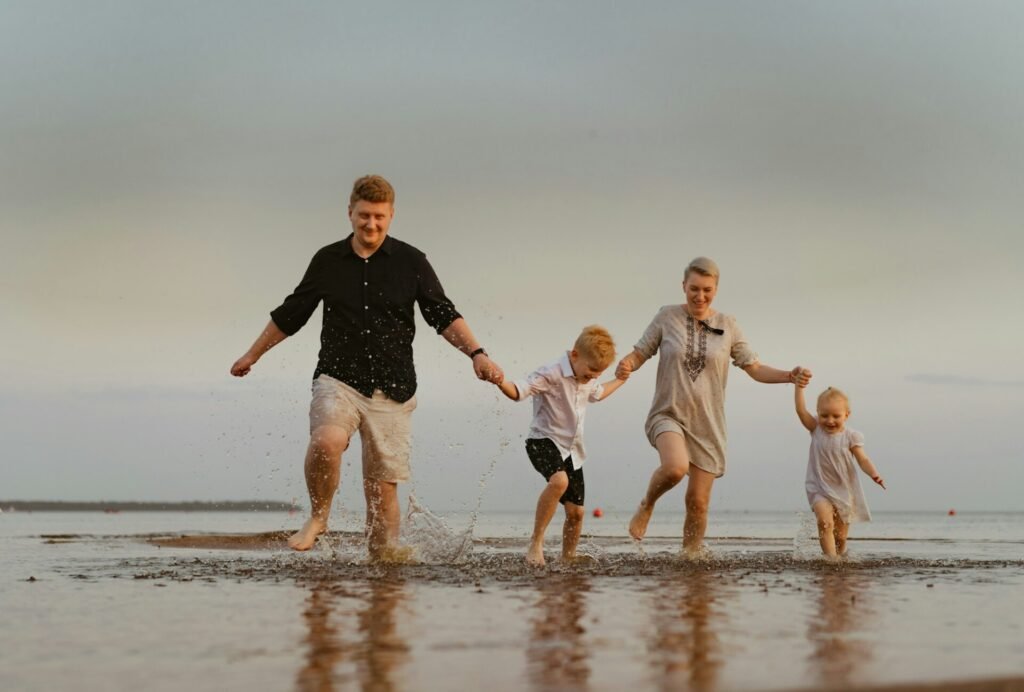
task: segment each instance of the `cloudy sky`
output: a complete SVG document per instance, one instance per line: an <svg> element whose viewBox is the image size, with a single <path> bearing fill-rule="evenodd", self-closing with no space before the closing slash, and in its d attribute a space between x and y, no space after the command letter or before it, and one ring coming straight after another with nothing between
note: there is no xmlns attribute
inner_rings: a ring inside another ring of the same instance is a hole
<svg viewBox="0 0 1024 692"><path fill-rule="evenodd" d="M695 255L713 256L724 271L716 308L736 316L766 364L813 368L812 394L831 384L851 393L853 418L891 489L868 494L874 509L1023 509L1024 466L1017 429L1024 402L1022 297L1024 293L1024 6L1013 2L560 2L484 3L7 2L0 5L0 314L5 328L0 348L0 499L306 499L301 471L310 376L316 361L319 315L238 381L227 373L301 275L313 251L348 234L345 206L352 179L369 171L385 174L399 190L392 234L425 250L456 304L497 361L516 378L560 354L586 323L607 325L625 354L661 305L681 301L681 269ZM425 504L438 510L531 509L541 483L521 450L531 410L473 379L469 362L421 324L416 344L420 383L412 487ZM793 414L789 387L759 385L734 369L729 390L730 457L712 503L719 509L803 509L807 438ZM651 364L588 415L588 505L628 510L640 496L657 459L642 433L656 370ZM345 459L341 505L361 507L357 444Z"/></svg>

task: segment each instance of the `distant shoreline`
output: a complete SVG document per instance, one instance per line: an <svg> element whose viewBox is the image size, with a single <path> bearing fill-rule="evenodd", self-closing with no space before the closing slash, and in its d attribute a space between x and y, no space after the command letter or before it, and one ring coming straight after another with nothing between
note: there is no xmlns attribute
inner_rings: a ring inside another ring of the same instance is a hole
<svg viewBox="0 0 1024 692"><path fill-rule="evenodd" d="M13 511L42 512L62 511L71 512L152 512L156 511L195 512L228 512L249 511L286 512L298 509L295 505L286 502L249 500L245 501L223 501L151 502L129 501L32 501L0 500L0 511L5 512Z"/></svg>

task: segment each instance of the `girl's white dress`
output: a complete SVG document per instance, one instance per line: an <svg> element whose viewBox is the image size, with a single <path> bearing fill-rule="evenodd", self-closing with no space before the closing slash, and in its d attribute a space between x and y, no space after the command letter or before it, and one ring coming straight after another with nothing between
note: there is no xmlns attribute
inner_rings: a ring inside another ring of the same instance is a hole
<svg viewBox="0 0 1024 692"><path fill-rule="evenodd" d="M860 481L861 470L851 451L852 447L863 446L864 438L860 432L846 428L841 432L829 434L819 424L812 433L805 485L808 501L811 506L821 499L829 501L835 508L840 518L846 523L861 521L870 521L871 517Z"/></svg>

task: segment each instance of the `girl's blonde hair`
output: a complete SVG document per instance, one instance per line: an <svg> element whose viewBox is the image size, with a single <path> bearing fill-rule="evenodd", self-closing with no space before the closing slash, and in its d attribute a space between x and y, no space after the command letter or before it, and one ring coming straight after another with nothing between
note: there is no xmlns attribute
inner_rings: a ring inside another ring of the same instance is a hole
<svg viewBox="0 0 1024 692"><path fill-rule="evenodd" d="M849 398L843 391L833 387L829 387L822 391L817 400L817 406L820 407L825 402L833 400L840 400L845 404L848 411L850 407Z"/></svg>
<svg viewBox="0 0 1024 692"><path fill-rule="evenodd" d="M592 365L602 369L607 368L615 358L615 345L609 332L604 328L598 325L590 325L583 328L574 345L574 349L587 361Z"/></svg>

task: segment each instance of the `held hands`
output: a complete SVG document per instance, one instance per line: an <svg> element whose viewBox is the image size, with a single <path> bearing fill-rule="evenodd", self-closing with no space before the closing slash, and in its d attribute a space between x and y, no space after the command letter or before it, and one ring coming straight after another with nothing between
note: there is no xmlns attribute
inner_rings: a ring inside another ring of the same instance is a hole
<svg viewBox="0 0 1024 692"><path fill-rule="evenodd" d="M485 354L481 354L473 358L473 365L474 371L478 379L500 385L504 380L503 370Z"/></svg>
<svg viewBox="0 0 1024 692"><path fill-rule="evenodd" d="M634 369L631 361L627 357L620 360L615 371L615 378L624 381L628 379Z"/></svg>
<svg viewBox="0 0 1024 692"><path fill-rule="evenodd" d="M811 371L801 366L796 366L789 374L789 381L801 388L805 388L809 383L812 377Z"/></svg>

